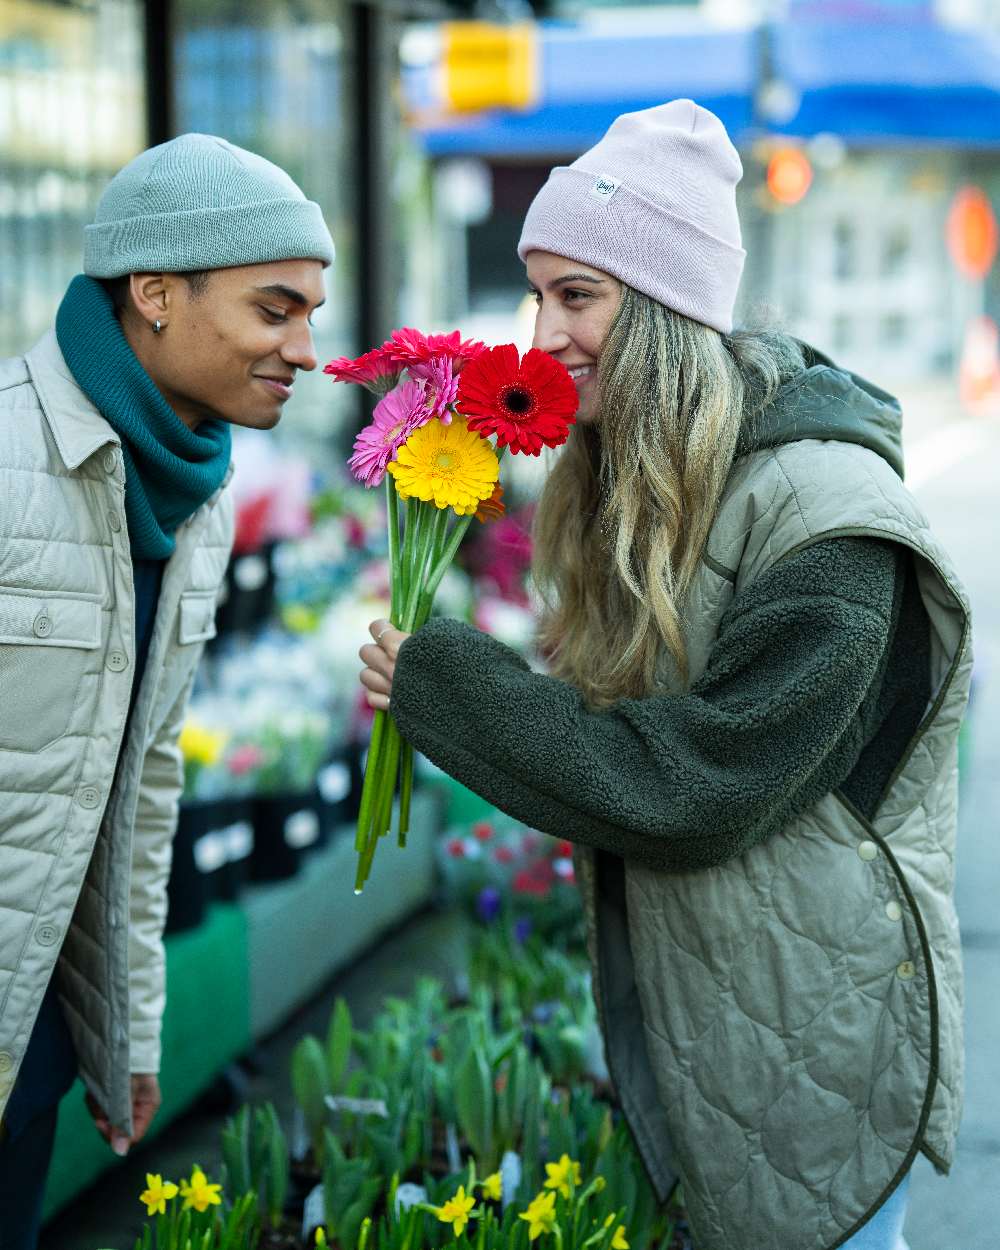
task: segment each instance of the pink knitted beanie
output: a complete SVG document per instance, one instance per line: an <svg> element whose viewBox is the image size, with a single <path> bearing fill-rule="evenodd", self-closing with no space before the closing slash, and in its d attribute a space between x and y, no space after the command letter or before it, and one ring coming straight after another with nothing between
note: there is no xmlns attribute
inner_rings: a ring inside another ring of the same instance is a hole
<svg viewBox="0 0 1000 1250"><path fill-rule="evenodd" d="M653 108L619 116L602 139L568 167L555 167L528 210L517 252L523 262L530 251L541 250L564 256L610 274L674 310L725 333L731 332L733 308L745 257L736 207L735 188L742 175L741 161L718 117L688 99L679 99Z"/></svg>

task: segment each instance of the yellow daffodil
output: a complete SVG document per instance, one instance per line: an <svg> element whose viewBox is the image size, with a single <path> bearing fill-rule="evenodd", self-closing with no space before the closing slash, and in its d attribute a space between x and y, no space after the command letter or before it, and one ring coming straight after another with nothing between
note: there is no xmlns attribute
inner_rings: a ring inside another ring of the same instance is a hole
<svg viewBox="0 0 1000 1250"><path fill-rule="evenodd" d="M321 1225L315 1229L315 1248L324 1248L329 1246L324 1227Z"/></svg>
<svg viewBox="0 0 1000 1250"><path fill-rule="evenodd" d="M485 1198L496 1201L500 1200L502 1196L502 1178L500 1172L495 1172L483 1180L481 1184L483 1194Z"/></svg>
<svg viewBox="0 0 1000 1250"><path fill-rule="evenodd" d="M193 720L189 719L184 723L179 739L180 748L184 759L210 767L219 761L229 736L223 731L213 731Z"/></svg>
<svg viewBox="0 0 1000 1250"><path fill-rule="evenodd" d="M476 1203L473 1195L466 1195L464 1186L460 1186L455 1195L441 1206L434 1209L434 1213L441 1222L452 1224L456 1237L461 1236L469 1220L469 1214Z"/></svg>
<svg viewBox="0 0 1000 1250"><path fill-rule="evenodd" d="M183 1209L193 1209L199 1212L204 1212L210 1205L221 1205L221 1184L209 1183L205 1174L199 1167L195 1166L190 1181L181 1181L179 1193L184 1200Z"/></svg>
<svg viewBox="0 0 1000 1250"><path fill-rule="evenodd" d="M545 1163L547 1178L544 1183L544 1188L558 1190L567 1201L570 1196L570 1185L579 1186L581 1181L580 1164L571 1160L567 1154L563 1154L557 1163Z"/></svg>
<svg viewBox="0 0 1000 1250"><path fill-rule="evenodd" d="M456 415L449 426L434 418L416 430L399 449L396 460L388 463L387 467L395 482L397 493L404 498L413 497L432 502L440 509L450 507L459 515L474 514L481 502L492 497L499 475L499 461L491 444L478 434L469 430L465 418Z"/></svg>
<svg viewBox="0 0 1000 1250"><path fill-rule="evenodd" d="M556 1222L555 1205L555 1192L539 1193L529 1206L526 1212L520 1214L519 1218L529 1223L529 1240L533 1241L543 1233L551 1233Z"/></svg>
<svg viewBox="0 0 1000 1250"><path fill-rule="evenodd" d="M612 1250L629 1250L629 1244L626 1238L626 1229L624 1225L619 1225L616 1230L610 1244Z"/></svg>
<svg viewBox="0 0 1000 1250"><path fill-rule="evenodd" d="M140 1196L140 1201L147 1206L147 1215L151 1216L157 1213L166 1214L166 1202L176 1196L178 1192L178 1186L171 1182L164 1182L161 1174L146 1174L147 1188Z"/></svg>

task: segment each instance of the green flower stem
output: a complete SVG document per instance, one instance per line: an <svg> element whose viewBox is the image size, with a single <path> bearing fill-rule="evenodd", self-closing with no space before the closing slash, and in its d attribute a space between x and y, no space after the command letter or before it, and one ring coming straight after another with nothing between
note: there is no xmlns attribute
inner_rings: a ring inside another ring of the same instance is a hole
<svg viewBox="0 0 1000 1250"><path fill-rule="evenodd" d="M388 830L394 786L397 755L393 755L393 743L398 748L399 738L398 731L390 716L384 713L377 713L385 719L377 757L373 757L370 745L365 777L366 785L371 775L369 806L366 814L366 823L362 824L360 813L356 845L360 855L355 884L355 891L360 893L367 879L378 840ZM386 814L386 792L388 792L388 814ZM363 789L362 800L366 797Z"/></svg>
<svg viewBox="0 0 1000 1250"><path fill-rule="evenodd" d="M401 608L402 593L401 595L400 542L398 496L392 476L387 473L385 477L387 504L388 536L388 555L390 571L391 597L391 610L390 614L393 624L398 624L398 613Z"/></svg>
<svg viewBox="0 0 1000 1250"><path fill-rule="evenodd" d="M381 745L384 734L387 715L386 711L376 710L366 761L365 773L356 833L356 851L364 851L371 822L373 804L375 799L378 765L381 755Z"/></svg>
<svg viewBox="0 0 1000 1250"><path fill-rule="evenodd" d="M428 512L435 505L424 503L421 508L422 518L415 539L416 551L412 571L412 579L409 586L405 611L401 628L407 632L412 632L424 577L424 573L433 544L434 533L437 523L437 517L431 517Z"/></svg>
<svg viewBox="0 0 1000 1250"><path fill-rule="evenodd" d="M423 622L429 614L436 592L445 573L452 562L474 516L472 514L458 519L443 547L441 554L426 581L421 594L417 616Z"/></svg>
<svg viewBox="0 0 1000 1250"><path fill-rule="evenodd" d="M429 519L428 510L429 505L420 500L409 499L407 509L407 531L406 536L407 548L405 566L405 578L403 607L405 616L405 607L418 580L417 560L427 523Z"/></svg>
<svg viewBox="0 0 1000 1250"><path fill-rule="evenodd" d="M384 835L391 828L392 807L396 788L395 784L398 772L401 738L394 722L389 718L385 751L384 771L380 771L379 796L379 805L376 811L376 822L373 842Z"/></svg>
<svg viewBox="0 0 1000 1250"><path fill-rule="evenodd" d="M409 742L403 741L400 768L400 800L399 823L397 838L399 847L405 847L408 830L413 785L414 765L414 755L412 746Z"/></svg>

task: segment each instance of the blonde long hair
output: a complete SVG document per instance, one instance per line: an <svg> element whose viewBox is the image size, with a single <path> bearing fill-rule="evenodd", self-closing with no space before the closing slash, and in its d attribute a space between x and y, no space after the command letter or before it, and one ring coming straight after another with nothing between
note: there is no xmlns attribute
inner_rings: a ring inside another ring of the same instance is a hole
<svg viewBox="0 0 1000 1250"><path fill-rule="evenodd" d="M624 285L621 304L598 363L599 421L575 426L545 481L533 524L533 579L543 604L538 638L554 674L580 687L589 706L602 707L621 697L639 697L653 689L659 660L665 646L685 683L688 672L682 613L732 466L740 432L772 399L782 382L803 367L800 345L786 335L769 329L741 330L725 336Z"/></svg>

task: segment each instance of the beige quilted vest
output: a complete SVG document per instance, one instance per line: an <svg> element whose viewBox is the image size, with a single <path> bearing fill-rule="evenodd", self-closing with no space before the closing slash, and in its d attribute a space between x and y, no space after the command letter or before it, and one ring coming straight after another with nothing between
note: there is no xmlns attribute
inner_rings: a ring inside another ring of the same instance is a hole
<svg viewBox="0 0 1000 1250"><path fill-rule="evenodd" d="M177 740L191 683L206 640L214 634L215 606L233 538L232 494L223 488L178 529L176 549L165 569L150 649L129 732L124 739L134 657L134 586L124 514L124 469L118 436L76 385L50 332L26 357L0 361L0 1117L16 1078L46 986L58 966L60 995L85 1083L116 1124L128 1130L131 1118L129 1073L158 1071L165 990L163 932L167 881L183 770Z"/></svg>
<svg viewBox="0 0 1000 1250"><path fill-rule="evenodd" d="M874 452L845 442L805 440L748 455L734 467L687 610L692 682L703 671L727 605L772 565L811 543L840 534L895 539L915 551L920 589L931 622L933 698L871 824L833 793L763 844L718 868L690 874L664 874L626 864L627 922L618 910L598 905L593 857L581 855L581 874L610 1070L641 1152L661 1199L681 1179L698 1250L834 1250L872 1216L922 1151L942 1171L950 1165L962 1106L962 979L958 927L952 901L957 795L957 736L967 699L971 662L967 597L919 508L888 464Z"/></svg>

